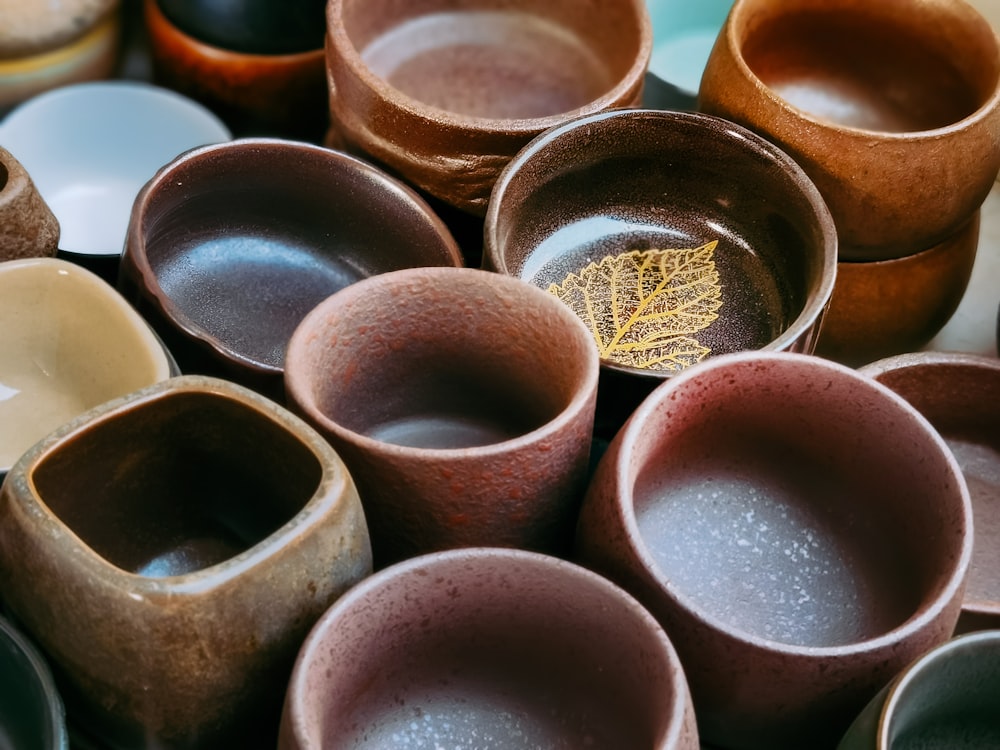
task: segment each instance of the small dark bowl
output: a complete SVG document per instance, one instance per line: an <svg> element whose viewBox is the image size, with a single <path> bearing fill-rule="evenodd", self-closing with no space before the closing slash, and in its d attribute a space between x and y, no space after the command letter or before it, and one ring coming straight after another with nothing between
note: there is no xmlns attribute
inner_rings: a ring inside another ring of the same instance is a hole
<svg viewBox="0 0 1000 750"><path fill-rule="evenodd" d="M462 266L461 251L443 223L414 191L366 162L320 146L274 139L244 139L189 151L163 168L142 190L134 205L118 280L119 289L151 323L175 357L182 372L223 376L282 401L284 351L292 332L309 311L329 295L360 279L387 271L416 266Z"/></svg>
<svg viewBox="0 0 1000 750"><path fill-rule="evenodd" d="M838 241L831 216L814 185L790 158L767 141L723 119L697 113L644 109L622 109L579 118L548 130L523 148L502 172L491 195L485 223L483 267L524 279L550 291L558 284L565 300L571 277L587 277L586 294L593 303L589 312L577 309L593 332L603 358L598 408L598 432L610 437L645 396L667 377L708 356L750 349L788 350L812 353L819 325L834 287ZM631 252L666 252L668 265L640 277L631 263L620 262ZM641 360L632 355L656 336L656 352ZM648 292L650 274L661 282L657 292ZM614 319L613 331L603 324Z"/></svg>

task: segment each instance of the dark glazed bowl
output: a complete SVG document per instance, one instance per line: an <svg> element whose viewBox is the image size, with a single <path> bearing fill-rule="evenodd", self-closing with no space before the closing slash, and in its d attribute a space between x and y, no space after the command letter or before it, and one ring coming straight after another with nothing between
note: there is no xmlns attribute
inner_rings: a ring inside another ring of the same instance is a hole
<svg viewBox="0 0 1000 750"><path fill-rule="evenodd" d="M692 705L682 670L669 640L657 623L631 596L605 579L564 560L526 551L471 548L416 557L380 572L359 584L321 618L301 648L286 696L279 750L317 750L334 747L367 750L407 747L496 748L697 750L698 742Z"/></svg>
<svg viewBox="0 0 1000 750"><path fill-rule="evenodd" d="M0 617L0 746L14 750L68 750L69 743L62 701L49 668L42 655L26 636L4 617Z"/></svg>
<svg viewBox="0 0 1000 750"><path fill-rule="evenodd" d="M176 358L182 372L223 376L281 400L285 349L292 332L312 308L334 292L362 278L392 270L416 266L461 266L462 254L445 225L413 190L359 159L310 144L274 139L244 139L190 151L167 165L143 188L134 205L119 275L119 289L153 325Z"/></svg>
<svg viewBox="0 0 1000 750"><path fill-rule="evenodd" d="M652 44L652 33L645 0L589 0L585 7L575 0L374 0L330 0L327 11L327 62L332 127L349 148L366 154L421 189L452 206L481 217L497 174L516 152L540 132L571 117L639 103Z"/></svg>
<svg viewBox="0 0 1000 750"><path fill-rule="evenodd" d="M677 649L691 687L701 734L710 744L732 749L830 748L873 695L912 659L950 637L959 616L973 546L970 496L958 464L937 432L912 406L888 388L844 366L811 355L756 351L722 355L698 364L668 380L644 401L605 452L593 477L578 520L576 559L624 586L658 618Z"/></svg>
<svg viewBox="0 0 1000 750"><path fill-rule="evenodd" d="M975 537L969 581L958 626L958 632L1000 627L1000 359L983 355L941 352L916 352L890 357L862 367L860 371L892 389L919 410L935 427L945 440L961 467L970 491L975 521Z"/></svg>
<svg viewBox="0 0 1000 750"><path fill-rule="evenodd" d="M838 244L833 222L817 190L794 162L769 142L723 119L695 113L652 110L617 110L576 119L543 133L519 153L502 172L491 197L485 223L483 267L550 289L553 284L591 328L603 356L598 412L599 432L610 437L645 396L672 374L707 356L749 349L812 351L834 285ZM622 261L632 252L667 251L666 266L640 270L638 260ZM570 275L588 277L584 292L570 291Z"/></svg>

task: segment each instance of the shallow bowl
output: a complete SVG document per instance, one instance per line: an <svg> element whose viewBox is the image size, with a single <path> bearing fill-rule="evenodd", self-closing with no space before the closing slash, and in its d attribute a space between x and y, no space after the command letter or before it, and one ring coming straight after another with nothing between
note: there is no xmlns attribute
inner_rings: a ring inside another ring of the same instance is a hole
<svg viewBox="0 0 1000 750"><path fill-rule="evenodd" d="M528 0L425 0L403 3L392 0L331 0L327 12L327 59L332 125L349 148L363 152L426 192L467 212L482 216L494 181L508 160L536 134L571 117L639 103L653 38L644 0L593 0L583 13L575 0L559 0L542 4Z"/></svg>
<svg viewBox="0 0 1000 750"><path fill-rule="evenodd" d="M991 25L965 0L883 0L736 0L705 68L699 92L698 109L730 119L770 139L794 158L815 182L835 218L842 260L873 261L905 256L936 245L955 233L982 205L1000 168L1000 44Z"/></svg>
<svg viewBox="0 0 1000 750"><path fill-rule="evenodd" d="M605 579L564 560L525 551L471 548L411 558L363 581L326 612L302 645L286 696L279 750L316 750L327 747L350 747L363 750L391 747L542 747L554 750L649 748L657 750L697 750L698 744L693 711L682 670L665 632L633 598Z"/></svg>
<svg viewBox="0 0 1000 750"><path fill-rule="evenodd" d="M576 559L619 582L656 615L676 646L692 689L701 734L710 744L731 748L829 748L874 694L913 658L950 637L959 615L972 551L972 508L963 473L942 438L918 411L890 389L846 367L808 354L754 351L724 355L702 362L668 380L643 402L603 455L584 501L577 529Z"/></svg>
<svg viewBox="0 0 1000 750"><path fill-rule="evenodd" d="M960 633L975 629L1000 628L1000 477L1000 359L983 355L941 352L915 352L886 358L860 368L860 372L891 388L918 409L935 427L945 440L961 467L971 494L975 523L975 535L970 577L958 626Z"/></svg>
<svg viewBox="0 0 1000 750"><path fill-rule="evenodd" d="M136 198L117 286L165 340L183 371L228 377L281 400L285 348L294 329L312 308L331 294L358 280L387 271L416 266L461 266L462 254L445 226L414 191L375 167L354 157L307 143L275 139L240 139L189 151L161 169Z"/></svg>
<svg viewBox="0 0 1000 750"><path fill-rule="evenodd" d="M93 407L165 379L175 371L174 361L147 324L116 290L94 274L70 262L50 257L0 262L0 479L26 450L51 431Z"/></svg>
<svg viewBox="0 0 1000 750"><path fill-rule="evenodd" d="M586 116L548 130L523 149L502 172L491 197L485 224L483 267L524 279L557 294L587 322L602 355L599 418L601 432L612 434L642 399L667 377L708 356L748 349L811 351L834 285L838 240L829 212L812 183L793 161L769 142L723 119L697 113L631 109Z"/></svg>

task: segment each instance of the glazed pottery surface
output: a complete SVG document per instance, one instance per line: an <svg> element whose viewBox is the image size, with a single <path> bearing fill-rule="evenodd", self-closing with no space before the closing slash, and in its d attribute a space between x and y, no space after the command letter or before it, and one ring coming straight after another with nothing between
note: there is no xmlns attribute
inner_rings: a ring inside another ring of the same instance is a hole
<svg viewBox="0 0 1000 750"><path fill-rule="evenodd" d="M58 3L27 3L14 0L4 0L0 5L0 18L2 25L0 36L0 58L9 59L56 50L83 36L107 17L115 15L120 5L120 0L63 0Z"/></svg>
<svg viewBox="0 0 1000 750"><path fill-rule="evenodd" d="M832 211L840 237L842 260L884 260L925 250L955 233L984 202L1000 167L1000 46L991 25L964 0L882 0L737 0L706 66L699 94L698 109L732 120L764 135L789 153L813 179Z"/></svg>
<svg viewBox="0 0 1000 750"><path fill-rule="evenodd" d="M36 647L7 619L0 617L0 746L6 750L68 750L69 746L63 706L49 667Z"/></svg>
<svg viewBox="0 0 1000 750"><path fill-rule="evenodd" d="M33 258L0 263L0 478L31 445L64 423L95 406L170 377L173 372L173 360L146 323L115 289L86 269L56 258Z"/></svg>
<svg viewBox="0 0 1000 750"><path fill-rule="evenodd" d="M290 405L316 426L342 455L358 485L371 529L377 567L412 555L452 547L485 545L522 547L551 552L567 551L587 476L598 376L598 354L583 324L554 297L522 281L476 269L422 268L391 272L360 281L320 303L299 325L288 344L284 382Z"/></svg>
<svg viewBox="0 0 1000 750"><path fill-rule="evenodd" d="M190 151L161 169L136 198L119 277L119 289L132 301L168 344L183 371L225 376L281 400L285 350L292 332L310 310L334 292L370 275L412 266L461 266L462 255L444 224L412 190L376 168L354 157L310 144L276 139L242 139Z"/></svg>
<svg viewBox="0 0 1000 750"><path fill-rule="evenodd" d="M144 22L155 82L187 95L218 113L237 136L272 136L317 141L328 128L329 113L323 42L307 50L272 53L248 51L213 44L225 41L238 28L232 22L208 23L218 37L206 42L173 23L159 0L143 0ZM290 2L255 3L274 15L304 8L301 0ZM318 20L311 17L309 23L313 30L324 30L322 11ZM196 11L195 3L173 3L174 7L186 6L185 15ZM234 3L217 3L215 7L230 12L235 8ZM271 32L280 33L280 23L267 23ZM308 5L316 6L315 0L309 0Z"/></svg>
<svg viewBox="0 0 1000 750"><path fill-rule="evenodd" d="M481 0L421 0L404 3L394 0L331 0L327 10L327 60L332 124L349 147L363 152L427 192L467 212L482 216L498 172L529 140L546 129L577 115L639 104L653 37L644 0L593 0L583 13L575 0L549 2Z"/></svg>
<svg viewBox="0 0 1000 750"><path fill-rule="evenodd" d="M624 748L695 750L699 747L689 692L673 647L655 620L628 594L605 579L564 560L519 550L475 548L424 555L399 563L358 584L322 617L301 648L286 697L279 750L316 750L335 746L371 750L393 747L463 747L620 750Z"/></svg>
<svg viewBox="0 0 1000 750"><path fill-rule="evenodd" d="M497 181L486 217L483 266L519 278L557 294L586 321L600 350L602 361L598 431L610 437L649 392L671 375L708 356L750 349L812 351L835 282L837 239L833 222L817 190L797 165L769 142L723 119L696 113L649 110L621 110L578 118L540 135L513 159Z"/></svg>
<svg viewBox="0 0 1000 750"><path fill-rule="evenodd" d="M960 469L943 440L919 412L886 387L846 367L809 355L779 352L748 352L722 355L692 367L661 385L636 411L602 457L583 504L577 532L576 559L621 583L660 620L680 654L692 691L701 734L710 743L729 748L830 748L867 701L911 659L950 637L959 615L972 549L972 520L969 493Z"/></svg>
<svg viewBox="0 0 1000 750"><path fill-rule="evenodd" d="M99 406L41 441L19 460L0 489L0 589L10 611L50 658L72 722L113 748L274 748L283 693L297 649L314 622L342 592L371 572L371 553L365 521L354 484L339 457L316 432L277 404L227 381L183 375Z"/></svg>
<svg viewBox="0 0 1000 750"><path fill-rule="evenodd" d="M36 257L51 257L57 253L60 228L58 221L38 191L31 177L20 162L8 151L0 145L0 262L14 259Z"/></svg>
<svg viewBox="0 0 1000 750"><path fill-rule="evenodd" d="M215 115L183 96L142 82L102 81L63 87L34 97L14 110L0 124L0 142L22 163L57 218L61 228L60 248L75 260L96 257L116 258L121 254L132 204L141 188L159 168L189 148L231 139L230 132Z"/></svg>
<svg viewBox="0 0 1000 750"><path fill-rule="evenodd" d="M816 345L815 353L854 368L885 357L919 350L929 342L951 318L961 301L969 283L979 246L980 214L978 210L970 220L953 235L932 248L899 258L877 261L842 261L838 263L836 282Z"/></svg>
<svg viewBox="0 0 1000 750"><path fill-rule="evenodd" d="M983 355L939 352L917 352L890 357L863 367L860 371L892 389L916 407L935 427L945 440L961 467L970 491L975 521L975 539L968 585L958 626L959 631L988 628L1000 628L1000 359Z"/></svg>
<svg viewBox="0 0 1000 750"><path fill-rule="evenodd" d="M991 630L955 638L926 653L916 660L874 698L851 726L838 746L838 750L983 750L1000 747L1000 630Z"/></svg>

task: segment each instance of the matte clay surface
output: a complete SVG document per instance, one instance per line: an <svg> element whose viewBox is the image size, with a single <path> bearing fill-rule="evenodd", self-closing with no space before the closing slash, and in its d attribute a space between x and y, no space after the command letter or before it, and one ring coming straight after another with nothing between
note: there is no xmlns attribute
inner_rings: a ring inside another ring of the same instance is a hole
<svg viewBox="0 0 1000 750"><path fill-rule="evenodd" d="M60 224L38 190L25 168L9 151L0 146L0 262L21 258L42 257L51 257L56 254L60 235Z"/></svg>
<svg viewBox="0 0 1000 750"><path fill-rule="evenodd" d="M737 0L706 66L699 91L698 108L746 126L777 144L801 165L823 194L838 227L841 260L867 261L897 258L928 249L954 234L980 208L1000 168L1000 48L990 24L969 5L942 0L870 3L863 0Z"/></svg>

